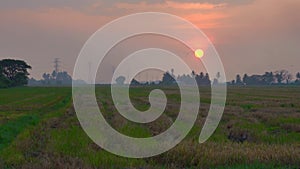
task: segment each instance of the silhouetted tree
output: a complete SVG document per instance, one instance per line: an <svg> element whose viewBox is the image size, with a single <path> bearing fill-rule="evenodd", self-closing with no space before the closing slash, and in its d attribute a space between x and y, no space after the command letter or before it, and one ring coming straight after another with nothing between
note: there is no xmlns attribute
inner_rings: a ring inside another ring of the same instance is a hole
<svg viewBox="0 0 300 169"><path fill-rule="evenodd" d="M217 72L216 77L218 80L221 76L220 72Z"/></svg>
<svg viewBox="0 0 300 169"><path fill-rule="evenodd" d="M199 75L196 75L195 79L198 85L210 85L211 83L209 76L208 72L207 74L206 72L205 77L203 72L202 71Z"/></svg>
<svg viewBox="0 0 300 169"><path fill-rule="evenodd" d="M194 79L196 75L195 73L193 76L193 72L191 73L192 77L190 75L186 75L184 74L180 76L180 74L177 78L177 79L180 83L189 85L193 84L194 81L192 81L196 79Z"/></svg>
<svg viewBox="0 0 300 169"><path fill-rule="evenodd" d="M278 83L280 84L284 81L288 79L288 74L290 73L286 70L279 70L281 71L277 71L275 72L275 76L276 78Z"/></svg>
<svg viewBox="0 0 300 169"><path fill-rule="evenodd" d="M202 71L198 76L197 74L195 78L198 85L210 85L210 82L208 73L207 72L204 77L204 73Z"/></svg>
<svg viewBox="0 0 300 169"><path fill-rule="evenodd" d="M52 85L56 86L67 85L71 85L72 83L72 77L65 71L58 72L54 71L51 72L53 73L43 73L42 78L44 79L40 80L36 80L33 78L29 79L28 84L28 85L33 86L44 86L44 85L48 86L52 86ZM82 80L74 80L74 83L79 84L87 84Z"/></svg>
<svg viewBox="0 0 300 169"><path fill-rule="evenodd" d="M10 86L10 82L9 79L7 79L0 71L0 88L6 88Z"/></svg>
<svg viewBox="0 0 300 169"><path fill-rule="evenodd" d="M126 78L124 76L120 76L116 78L116 83L119 85L123 85L125 81Z"/></svg>
<svg viewBox="0 0 300 169"><path fill-rule="evenodd" d="M247 85L269 85L273 83L275 78L272 72L267 72L263 75L255 75L249 76L246 74L244 74L243 81L244 84Z"/></svg>
<svg viewBox="0 0 300 169"><path fill-rule="evenodd" d="M61 72L56 73L56 79L55 77L51 77L54 79L52 80L56 82L56 84L61 85L71 84L72 82L72 77L65 71Z"/></svg>
<svg viewBox="0 0 300 169"><path fill-rule="evenodd" d="M297 78L295 82L296 84L300 84L300 73L299 71L296 75L296 79Z"/></svg>
<svg viewBox="0 0 300 169"><path fill-rule="evenodd" d="M27 84L28 82L28 77L29 73L28 73L27 69L31 69L31 65L30 67L25 61L19 60L9 59L5 59L0 61L0 71L1 75L0 78L1 82L1 86L7 87L22 86Z"/></svg>
<svg viewBox="0 0 300 169"><path fill-rule="evenodd" d="M163 78L162 79L161 84L165 85L169 85L177 83L176 82L176 81L172 75L168 72L167 72L163 74Z"/></svg>
<svg viewBox="0 0 300 169"><path fill-rule="evenodd" d="M196 74L194 70L191 72L192 79L193 78L195 78Z"/></svg>
<svg viewBox="0 0 300 169"><path fill-rule="evenodd" d="M243 84L244 82L247 86L249 83L249 76L246 74L244 74L243 79Z"/></svg>
<svg viewBox="0 0 300 169"><path fill-rule="evenodd" d="M215 85L219 84L218 79L214 78L213 83Z"/></svg>
<svg viewBox="0 0 300 169"><path fill-rule="evenodd" d="M290 73L288 73L286 77L286 83L289 84L293 79L293 75Z"/></svg>
<svg viewBox="0 0 300 169"><path fill-rule="evenodd" d="M205 78L204 77L204 73L202 72L200 72L199 77L201 79Z"/></svg>
<svg viewBox="0 0 300 169"><path fill-rule="evenodd" d="M204 80L204 84L206 85L210 85L211 83L210 78L208 73L206 73Z"/></svg>
<svg viewBox="0 0 300 169"><path fill-rule="evenodd" d="M218 84L219 82L219 78L221 77L220 72L217 72L216 77L215 79L214 77L213 84Z"/></svg>
<svg viewBox="0 0 300 169"><path fill-rule="evenodd" d="M50 83L51 78L50 80L50 74L44 73L42 76L44 80L43 81L42 83L45 84L49 85Z"/></svg>
<svg viewBox="0 0 300 169"><path fill-rule="evenodd" d="M129 84L132 85L141 85L141 83L135 79L132 79L131 83Z"/></svg>
<svg viewBox="0 0 300 169"><path fill-rule="evenodd" d="M273 83L274 83L274 77L273 72L265 72L265 74L263 76L263 82L265 85L269 85Z"/></svg>
<svg viewBox="0 0 300 169"><path fill-rule="evenodd" d="M236 79L235 84L238 85L243 85L243 83L240 75L238 74L236 77Z"/></svg>
<svg viewBox="0 0 300 169"><path fill-rule="evenodd" d="M54 79L56 80L57 73L54 69L51 75L53 78Z"/></svg>

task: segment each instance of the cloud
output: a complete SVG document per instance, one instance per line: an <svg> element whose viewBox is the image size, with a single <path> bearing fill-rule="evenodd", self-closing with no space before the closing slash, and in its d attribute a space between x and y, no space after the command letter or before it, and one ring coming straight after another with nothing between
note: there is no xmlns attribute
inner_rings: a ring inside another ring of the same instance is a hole
<svg viewBox="0 0 300 169"><path fill-rule="evenodd" d="M214 42L225 64L230 78L233 78L237 72L260 72L284 68L288 70L290 65L299 62L299 54L298 47L300 43L300 16L298 12L300 9L300 1L296 0L247 0L243 1L237 0L190 0L186 1L172 0L165 1L159 0L143 2L135 0L117 1L81 0L67 1L55 0L51 1L45 0L29 0L25 1L13 0L7 1L0 1L0 57L12 56L31 58L35 62L33 66L37 67L41 55L45 55L43 59L49 59L46 57L64 57L67 62L73 63L75 58L83 44L91 34L106 23L118 17L138 12L153 11L170 13L185 18L203 30ZM72 72L72 65L67 71ZM51 69L49 65L44 65L46 68ZM66 45L69 41L70 45Z"/></svg>
<svg viewBox="0 0 300 169"><path fill-rule="evenodd" d="M190 2L186 1L184 2L172 1L167 1L155 3L139 2L135 3L121 2L114 4L114 11L123 10L123 14L128 14L138 12L152 11L159 12L164 12L176 15L184 18L188 20L202 29L213 29L222 25L219 20L224 18L228 16L221 10L227 7L226 3L215 3L201 2L203 3L195 2Z"/></svg>
<svg viewBox="0 0 300 169"><path fill-rule="evenodd" d="M134 10L161 10L172 9L191 10L209 10L217 8L225 7L226 5L225 3L215 4L207 3L187 2L186 2L166 1L161 3L148 3L144 1L142 2L137 3L119 2L114 5L114 6L121 9Z"/></svg>
<svg viewBox="0 0 300 169"><path fill-rule="evenodd" d="M17 23L34 25L42 29L55 30L60 29L84 32L89 32L94 31L105 23L106 23L118 17L137 12L154 11L161 12L165 12L177 15L189 20L199 26L200 28L205 29L214 28L221 25L218 21L226 16L220 12L214 12L227 6L223 3L211 3L203 2L201 3L184 1L186 2L170 1L158 1L149 3L147 2L136 2L124 1L120 2L116 1L114 3L106 1L89 0L85 4L78 8L82 3L81 1L77 0L72 3L68 2L55 0L50 2L44 2L44 0L39 1L33 0L29 0L28 3L17 3L13 0L11 1L1 2L0 4L8 8L0 11L2 23Z"/></svg>
<svg viewBox="0 0 300 169"><path fill-rule="evenodd" d="M205 2L207 3L190 2L180 2L170 1L166 1L165 3L167 7L169 7L177 9L192 10L190 9L197 10L208 9L212 9L224 7L226 6L226 3L222 3L216 4L209 3Z"/></svg>
<svg viewBox="0 0 300 169"><path fill-rule="evenodd" d="M300 9L300 1L294 0L278 1L270 0L257 0L252 3L239 6L236 6L229 8L223 10L230 15L220 21L223 26L216 30L210 30L210 33L217 38L216 43L217 48L223 59L226 64L228 73L233 78L235 73L240 72L260 73L266 71L281 69L288 69L293 72L298 71L296 67L290 66L300 61L298 47L300 43L300 36L299 32L300 28L300 16L297 14Z"/></svg>
<svg viewBox="0 0 300 169"><path fill-rule="evenodd" d="M188 14L180 16L182 17L193 23L193 24L197 26L201 29L205 30L210 29L222 28L223 27L223 23L221 21L225 18L229 17L228 15L222 12L213 12L205 14L200 13Z"/></svg>
<svg viewBox="0 0 300 169"><path fill-rule="evenodd" d="M68 1L64 0L27 0L23 1L17 0L10 0L8 1L0 1L0 9L30 9L32 10L44 8L62 8L66 7L70 8L79 9L88 4L96 2L100 0L72 0Z"/></svg>
<svg viewBox="0 0 300 169"><path fill-rule="evenodd" d="M18 24L21 25L30 25L36 29L39 28L48 31L52 31L61 30L73 32L73 31L80 32L89 32L99 28L103 24L111 20L112 18L105 16L96 15L92 15L86 14L80 11L69 8L47 8L45 9L41 9L33 11L33 10L26 9L6 10L2 10L0 13L0 23L6 24L6 26Z"/></svg>
<svg viewBox="0 0 300 169"><path fill-rule="evenodd" d="M51 71L52 67L52 62L55 57L61 58L63 65L63 69L71 73L77 56L85 41L99 28L104 24L111 20L112 18L106 16L96 15L92 15L70 8L48 8L44 9L32 10L28 9L0 10L0 59L10 57L17 58L21 58L28 61L28 62L33 68L31 72L31 75L36 78L41 78L41 73Z"/></svg>

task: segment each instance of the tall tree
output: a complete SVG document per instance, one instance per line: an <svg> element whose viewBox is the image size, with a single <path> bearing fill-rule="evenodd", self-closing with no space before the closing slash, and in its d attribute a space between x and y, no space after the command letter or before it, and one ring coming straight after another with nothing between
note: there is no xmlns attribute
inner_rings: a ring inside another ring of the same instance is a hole
<svg viewBox="0 0 300 169"><path fill-rule="evenodd" d="M0 88L6 88L10 86L10 82L9 79L7 79L1 72L0 74Z"/></svg>
<svg viewBox="0 0 300 169"><path fill-rule="evenodd" d="M55 80L56 80L57 73L54 69L51 75L54 81Z"/></svg>
<svg viewBox="0 0 300 169"><path fill-rule="evenodd" d="M22 86L27 84L28 82L28 76L29 74L27 70L32 68L24 61L20 60L9 59L5 59L0 61L0 69L2 82L5 81L9 81L9 83L7 87Z"/></svg>
<svg viewBox="0 0 300 169"><path fill-rule="evenodd" d="M246 74L244 74L243 78L243 82L244 84L249 85L249 76Z"/></svg>
<svg viewBox="0 0 300 169"><path fill-rule="evenodd" d="M289 84L293 79L293 75L290 73L288 73L286 77L286 83Z"/></svg>
<svg viewBox="0 0 300 169"><path fill-rule="evenodd" d="M296 79L297 78L295 82L296 84L300 84L300 73L299 71L296 75Z"/></svg>
<svg viewBox="0 0 300 169"><path fill-rule="evenodd" d="M44 80L43 83L49 85L50 83L50 74L46 73L45 72L42 76Z"/></svg>
<svg viewBox="0 0 300 169"><path fill-rule="evenodd" d="M273 72L265 72L265 74L263 76L263 82L265 85L269 85L273 83L274 81L274 77Z"/></svg>
<svg viewBox="0 0 300 169"><path fill-rule="evenodd" d="M162 83L164 85L169 85L177 83L176 82L176 81L172 75L168 72L164 73L162 80L161 84Z"/></svg>
<svg viewBox="0 0 300 169"><path fill-rule="evenodd" d="M287 76L289 76L289 72L286 70L279 70L281 71L277 71L275 72L275 76L276 78L278 83L280 84L284 81L286 80L288 82L289 77Z"/></svg>
<svg viewBox="0 0 300 169"><path fill-rule="evenodd" d="M300 81L300 72L298 72L296 76L298 81L299 79Z"/></svg>
<svg viewBox="0 0 300 169"><path fill-rule="evenodd" d="M236 79L235 84L238 85L243 85L243 83L240 75L238 74L236 77Z"/></svg>
<svg viewBox="0 0 300 169"><path fill-rule="evenodd" d="M215 79L214 77L213 84L218 84L219 82L219 80L221 76L220 72L217 72L216 77Z"/></svg>
<svg viewBox="0 0 300 169"><path fill-rule="evenodd" d="M117 80L115 80L118 85L123 85L126 79L124 76L120 76L115 79Z"/></svg>
<svg viewBox="0 0 300 169"><path fill-rule="evenodd" d="M205 74L204 82L205 80L205 85L210 85L211 83L210 78L208 73Z"/></svg>
<svg viewBox="0 0 300 169"><path fill-rule="evenodd" d="M216 77L218 80L221 76L220 72L217 72Z"/></svg>
<svg viewBox="0 0 300 169"><path fill-rule="evenodd" d="M202 80L204 77L204 73L202 72L200 72L199 76Z"/></svg>
<svg viewBox="0 0 300 169"><path fill-rule="evenodd" d="M193 78L195 78L196 74L194 70L191 72L192 79Z"/></svg>

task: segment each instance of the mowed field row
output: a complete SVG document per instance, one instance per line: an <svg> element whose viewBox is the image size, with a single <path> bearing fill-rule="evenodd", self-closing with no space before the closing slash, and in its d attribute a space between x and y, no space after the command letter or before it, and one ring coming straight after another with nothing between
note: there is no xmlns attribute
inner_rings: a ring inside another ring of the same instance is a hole
<svg viewBox="0 0 300 169"><path fill-rule="evenodd" d="M72 105L71 88L46 88L30 87L6 89L0 89L0 168L205 168L248 168L252 169L261 168L271 169L276 168L298 168L300 164L300 87L229 87L225 111L217 129L211 138L204 144L199 144L198 139L210 105L210 89L206 87L200 87L201 103L198 117L194 126L186 138L172 150L155 157L143 159L133 159L120 157L112 154L95 145L91 139L84 133L77 119ZM121 133L134 137L149 137L157 135L169 128L176 119L180 108L180 91L175 87L161 87L168 99L166 110L158 119L150 123L142 124L131 122L118 113L111 98L109 86L97 86L96 92L99 108L110 125ZM129 90L132 103L138 110L145 111L150 107L148 100L149 93L155 87L134 87Z"/></svg>

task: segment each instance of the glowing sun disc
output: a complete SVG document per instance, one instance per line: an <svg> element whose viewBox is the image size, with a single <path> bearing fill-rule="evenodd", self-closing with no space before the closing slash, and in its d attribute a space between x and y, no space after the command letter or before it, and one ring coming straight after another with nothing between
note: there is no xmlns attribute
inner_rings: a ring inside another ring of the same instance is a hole
<svg viewBox="0 0 300 169"><path fill-rule="evenodd" d="M204 54L204 51L202 49L199 49L195 50L195 56L198 58L202 58Z"/></svg>

